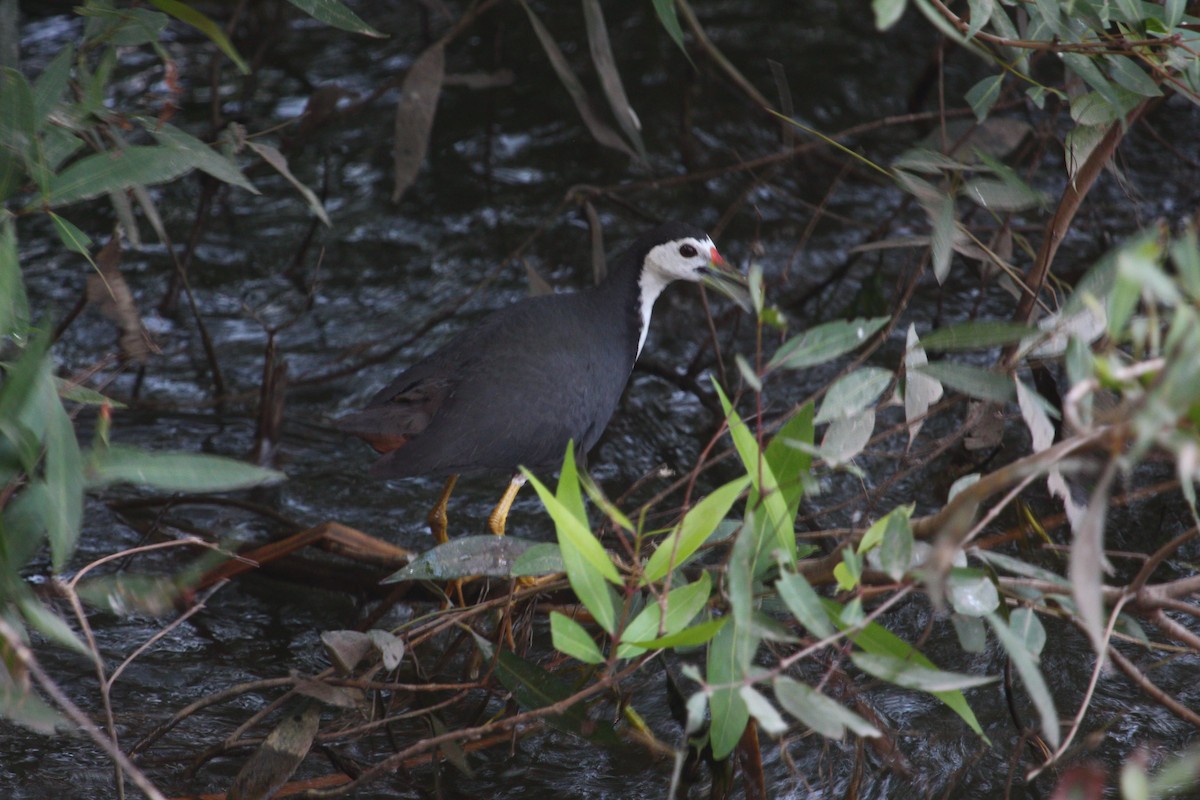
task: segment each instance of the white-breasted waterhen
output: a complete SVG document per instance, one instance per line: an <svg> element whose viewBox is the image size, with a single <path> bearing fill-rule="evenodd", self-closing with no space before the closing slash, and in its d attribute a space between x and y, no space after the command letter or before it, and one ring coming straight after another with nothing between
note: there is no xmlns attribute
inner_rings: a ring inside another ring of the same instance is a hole
<svg viewBox="0 0 1200 800"><path fill-rule="evenodd" d="M643 235L611 264L606 279L597 286L578 292L531 297L495 312L407 370L376 394L363 410L338 419L338 427L365 440L383 455L369 471L375 477L447 476L446 484L428 520L437 542L446 542L447 504L459 473L506 470L514 477L487 522L492 533L503 535L508 511L525 478L516 468L557 468L570 440L582 456L596 443L617 406L646 338L653 304L664 288L674 281L702 282L746 305L745 279L726 264L705 232L689 224L669 222Z"/></svg>

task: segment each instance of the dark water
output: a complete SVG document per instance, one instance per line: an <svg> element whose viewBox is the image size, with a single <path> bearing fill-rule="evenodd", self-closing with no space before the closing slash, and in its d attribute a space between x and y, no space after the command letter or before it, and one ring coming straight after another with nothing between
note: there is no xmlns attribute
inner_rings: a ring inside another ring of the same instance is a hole
<svg viewBox="0 0 1200 800"><path fill-rule="evenodd" d="M343 122L322 131L290 158L297 176L323 191L333 226L312 232L305 205L278 177L259 171L252 176L264 195L221 192L192 261L191 280L230 391L245 396L214 410L206 360L187 311L161 316L152 311L169 283L170 261L160 244L125 254L122 265L164 352L148 366L135 408L116 417L115 438L149 447L246 454L253 446L253 408L269 327L293 379L280 461L290 481L257 499L305 526L333 519L417 550L429 545L424 515L438 487L420 479L385 485L365 478L371 455L330 430L327 420L358 405L400 369L488 310L522 297L529 289L522 265L496 266L535 230L546 229L523 257L560 288L588 280L588 234L579 208L559 203L572 185L612 186L737 163L779 150L780 126L755 109L706 62L697 76L656 24L648 2L605 4L609 26L630 99L641 117L651 163L640 166L591 142L517 6L502 6L448 50L449 73L512 69L510 87L444 90L425 171L400 204L389 203L394 89ZM860 174L839 180L843 158L820 150L786 162L773 173L726 172L704 181L623 190L596 201L610 252L653 218L675 217L711 228L729 216L718 243L736 264L759 260L794 329L862 311L862 293L874 284L887 299L920 257L914 250L885 251L850 261L847 253L896 212L892 235L924 233L923 221L894 188ZM768 98L776 97L767 59L781 63L800 117L827 132L907 111L933 54L934 36L913 17L885 36L874 33L866 10L852 4L711 2L696 6L714 41ZM324 670L319 632L354 625L362 610L358 597L255 576L224 587L193 622L177 628L133 664L113 690L124 745L190 702L239 682ZM893 730L912 774L886 770L889 759L867 749L860 796L1037 797L1007 763L1017 743L1001 691L992 686L967 693L993 747L928 696L864 684L862 697ZM655 374L691 362L709 334L694 290L676 288L660 299L643 362L617 416L591 458L592 472L614 497L658 466L688 470L717 421L699 396ZM289 18L246 99L228 75L223 109L256 132L297 118L314 87L332 83L363 96L403 71L423 45L421 4L363 4L358 11L391 38L371 41ZM473 778L447 768L441 776L442 797L665 797L671 765L629 744L610 751L550 731L471 756ZM1113 240L1160 216L1175 220L1196 208L1197 184L1148 137L1136 132L1123 150L1126 184L1101 182L1058 259L1061 270L1082 269ZM0 782L14 798L113 796L108 760L83 740L45 739L0 727ZM219 740L275 696L263 691L208 710L182 725L149 753L148 771L171 794L224 789L240 766L240 758L219 758L188 779L178 765ZM1093 757L1114 766L1138 746L1169 753L1195 734L1117 676L1103 679L1087 730L1108 729ZM855 744L796 734L765 751L772 797L843 797L854 779ZM1009 298L959 262L946 287L927 279L877 363L895 367L907 325L1009 315ZM32 221L22 223L22 260L35 305L63 315L80 293L88 270ZM810 507L815 528L876 516L900 501L933 508L946 488L899 480L882 507L838 506L865 491L858 479L835 475ZM910 639L930 629L925 652L946 668L998 674L1003 654L961 655L950 624L917 600L889 617L888 626ZM1089 648L1072 630L1053 630L1043 665L1064 718L1073 713L1090 673ZM172 511L170 520L235 540L260 541L272 528L257 517L228 508L196 506ZM91 502L76 566L143 540L98 499ZM88 311L72 325L58 353L67 372L111 351L110 324ZM97 616L92 623L110 668L160 627L156 620ZM666 711L661 670L655 665L629 687L633 704L663 741L676 743L681 733ZM1170 508L1122 512L1109 527L1117 548L1148 529L1164 541L1191 524ZM453 533L479 533L500 483L484 478L463 482L451 508ZM65 14L25 20L23 59L43 64L78 28ZM38 653L78 704L96 713L95 675L86 663L45 646ZM581 13L570 5L543 10L545 19L593 90ZM187 80L180 124L205 135L206 71L181 44L172 44ZM185 242L201 189L191 178L155 193L175 241ZM1151 120L1161 135L1196 157L1197 109L1173 100ZM360 343L399 344L479 286L457 313L392 356L333 379L321 378L362 358ZM781 412L822 385L833 368L779 378L767 388L768 411ZM929 131L903 125L860 137L853 145L882 164ZM428 768L369 785L357 797L426 797L436 782ZM519 498L509 529L530 539L553 535L531 491ZM1195 708L1194 659L1162 665L1157 680ZM900 437L861 462L870 484L905 466ZM946 95L954 105L979 68L960 54L949 54ZM159 76L155 61L126 66L121 90L135 97ZM725 336L726 358L754 347L746 320ZM130 569L150 572L177 569L180 556L170 553L141 558ZM80 212L67 215L99 239L112 220ZM129 372L111 375L110 395L130 397L136 378ZM827 217L806 234L814 208L827 195ZM1045 217L1033 213L1020 222L1036 240ZM947 418L925 429L933 438L958 422ZM669 484L655 478L636 496L645 498ZM382 625L428 608L400 609ZM442 668L447 677L462 672L458 658ZM380 759L385 749L357 753L365 762ZM823 283L849 263L844 279Z"/></svg>

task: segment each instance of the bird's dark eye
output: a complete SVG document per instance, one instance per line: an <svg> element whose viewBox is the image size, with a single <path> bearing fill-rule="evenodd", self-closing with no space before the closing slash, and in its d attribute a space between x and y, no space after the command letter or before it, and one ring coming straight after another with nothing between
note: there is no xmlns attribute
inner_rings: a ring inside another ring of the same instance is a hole
<svg viewBox="0 0 1200 800"><path fill-rule="evenodd" d="M692 258L698 255L697 249L692 244L682 244L679 249L679 254L685 258Z"/></svg>

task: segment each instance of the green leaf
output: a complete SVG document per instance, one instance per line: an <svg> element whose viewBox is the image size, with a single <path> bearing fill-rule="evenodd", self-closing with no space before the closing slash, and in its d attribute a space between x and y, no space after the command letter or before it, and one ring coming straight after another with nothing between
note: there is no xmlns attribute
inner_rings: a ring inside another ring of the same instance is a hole
<svg viewBox="0 0 1200 800"><path fill-rule="evenodd" d="M660 22L665 30L683 54L691 61L683 40L683 32L678 17L678 13L673 0L653 0L653 7Z"/></svg>
<svg viewBox="0 0 1200 800"><path fill-rule="evenodd" d="M29 624L53 641L85 656L91 656L91 651L66 622L29 593L16 601L22 614Z"/></svg>
<svg viewBox="0 0 1200 800"><path fill-rule="evenodd" d="M820 598L804 576L797 573L783 572L775 584L777 590L788 609L801 624L814 635L823 639L832 635L834 631Z"/></svg>
<svg viewBox="0 0 1200 800"><path fill-rule="evenodd" d="M191 6L177 0L150 0L151 4L180 21L197 29L212 41L234 64L241 74L250 75L250 69L222 29L213 20Z"/></svg>
<svg viewBox="0 0 1200 800"><path fill-rule="evenodd" d="M87 463L88 489L96 489L119 483L129 483L168 492L226 492L276 483L286 477L283 473L225 457L206 454L179 452L149 452L121 445L94 449L89 456Z"/></svg>
<svg viewBox="0 0 1200 800"><path fill-rule="evenodd" d="M32 159L37 123L35 116L35 102L32 88L22 73L12 68L2 68L0 72L0 152L8 151L15 154L29 166Z"/></svg>
<svg viewBox="0 0 1200 800"><path fill-rule="evenodd" d="M782 707L815 732L832 739L842 739L848 726L856 735L866 737L878 737L883 734L860 716L828 697L806 685L786 676L778 676L774 682L775 696Z"/></svg>
<svg viewBox="0 0 1200 800"><path fill-rule="evenodd" d="M730 620L727 616L703 621L676 633L653 639L641 641L631 641L627 643L647 650L692 647L709 642Z"/></svg>
<svg viewBox="0 0 1200 800"><path fill-rule="evenodd" d="M614 634L616 622L616 601L606 580L621 585L620 575L592 531L582 522L529 471L523 469L554 521L563 562L571 586L576 595L605 631Z"/></svg>
<svg viewBox="0 0 1200 800"><path fill-rule="evenodd" d="M936 665L909 644L876 623L870 622L855 630L848 631L848 637L866 653L883 655L915 664L933 670L937 670ZM951 691L935 691L931 693L958 714L976 733L985 738L982 728L960 690ZM825 600L824 604L834 622L839 628L847 629L840 613L841 607L833 601Z"/></svg>
<svg viewBox="0 0 1200 800"><path fill-rule="evenodd" d="M43 362L45 370L39 381L38 400L46 414L46 451L44 477L51 515L46 521L54 571L60 571L74 551L81 527L83 508L83 461L73 425L59 398L49 371L49 360Z"/></svg>
<svg viewBox="0 0 1200 800"><path fill-rule="evenodd" d="M18 258L15 227L12 217L6 214L0 222L0 338L13 335L24 335L29 321L29 309Z"/></svg>
<svg viewBox="0 0 1200 800"><path fill-rule="evenodd" d="M581 490L581 481L578 469L578 462L574 452L574 442L569 440L563 461L556 489L555 496L567 512L591 534L590 524Z"/></svg>
<svg viewBox="0 0 1200 800"><path fill-rule="evenodd" d="M70 44L66 44L45 68L34 83L33 90L34 120L38 130L45 130L49 124L49 115L61 100L68 85L71 68L75 53L74 47Z"/></svg>
<svg viewBox="0 0 1200 800"><path fill-rule="evenodd" d="M1047 636L1038 616L1033 610L1027 607L1020 607L1012 612L1008 624L1013 633L1031 655L1035 658L1039 657L1045 645Z"/></svg>
<svg viewBox="0 0 1200 800"><path fill-rule="evenodd" d="M814 405L810 402L799 409L780 429L768 444L765 453L766 461L779 482L779 491L784 497L789 519L794 519L805 491L806 479L810 474L813 455L811 450L802 446L812 447L814 440Z"/></svg>
<svg viewBox="0 0 1200 800"><path fill-rule="evenodd" d="M288 0L291 4L318 20L336 28L377 38L386 38L386 34L382 33L366 23L339 0Z"/></svg>
<svg viewBox="0 0 1200 800"><path fill-rule="evenodd" d="M885 517L885 524L879 550L880 561L883 571L895 581L901 581L912 565L914 542L910 519L914 506L910 504L895 509Z"/></svg>
<svg viewBox="0 0 1200 800"><path fill-rule="evenodd" d="M192 170L195 165L189 155L173 147L153 146L132 146L124 149L95 154L81 159L50 179L47 196L42 200L50 206L62 206L112 192L122 191L133 186L158 184L172 180Z"/></svg>
<svg viewBox="0 0 1200 800"><path fill-rule="evenodd" d="M1040 207L1046 203L1046 195L1024 184L988 178L977 178L966 183L962 190L963 196L985 209L995 212L1017 212Z"/></svg>
<svg viewBox="0 0 1200 800"><path fill-rule="evenodd" d="M1163 92L1154 79L1146 72L1130 57L1114 54L1106 58L1110 73L1115 82L1124 88L1142 97L1154 97L1161 96Z"/></svg>
<svg viewBox="0 0 1200 800"><path fill-rule="evenodd" d="M837 320L810 329L784 343L776 352L767 365L767 369L800 369L825 363L857 348L889 322L889 316L869 319Z"/></svg>
<svg viewBox="0 0 1200 800"><path fill-rule="evenodd" d="M994 0L968 0L968 7L970 11L970 22L969 27L966 33L966 37L973 37L989 22L994 12Z"/></svg>
<svg viewBox="0 0 1200 800"><path fill-rule="evenodd" d="M288 181L301 195L310 209L327 227L331 226L331 222L322 202L312 190L301 182L290 170L286 157L277 148L260 142L250 141L246 145Z"/></svg>
<svg viewBox="0 0 1200 800"><path fill-rule="evenodd" d="M1058 747L1060 740L1059 722L1052 695L1040 671L1035 664L1034 657L1026 647L1024 641L1004 621L994 614L989 614L985 617L1008 654L1040 716L1042 732L1052 749Z"/></svg>
<svg viewBox="0 0 1200 800"><path fill-rule="evenodd" d="M865 409L874 405L884 390L893 379L892 371L884 368L874 367L863 367L842 377L829 389L815 420L815 424L853 417Z"/></svg>
<svg viewBox="0 0 1200 800"><path fill-rule="evenodd" d="M513 563L511 573L514 577L521 576L541 576L565 572L560 547L555 543L537 543L530 547Z"/></svg>
<svg viewBox="0 0 1200 800"><path fill-rule="evenodd" d="M666 595L667 611L665 620L662 625L663 636L672 635L684 629L707 604L712 588L711 578L706 571L697 581L672 590ZM621 635L621 643L617 651L618 658L630 658L642 653L646 649L631 643L659 637L662 609L655 598L650 598L639 614L626 626Z"/></svg>
<svg viewBox="0 0 1200 800"><path fill-rule="evenodd" d="M710 737L714 759L719 761L727 758L739 741L749 720L749 711L735 685L713 690L709 700L711 718ZM706 679L710 685L738 684L744 677L736 654L735 625L726 625L717 634L709 646Z"/></svg>
<svg viewBox="0 0 1200 800"><path fill-rule="evenodd" d="M555 611L550 613L550 623L553 647L561 652L585 663L594 664L604 663L604 656L592 638L579 623L563 614Z"/></svg>
<svg viewBox="0 0 1200 800"><path fill-rule="evenodd" d="M941 361L926 364L917 368L915 374L927 376L951 388L969 396L988 401L1004 403L1015 399L1015 389L1010 379L987 369L963 363Z"/></svg>
<svg viewBox="0 0 1200 800"><path fill-rule="evenodd" d="M714 382L714 386L727 416L727 422L733 441L757 495L747 505L748 509L758 506L756 500L761 499L765 514L766 531L774 533L773 539L787 556L789 565L796 562L797 548L794 531L794 515L789 514L787 503L779 489L779 484L768 462L762 458L757 441L753 434L741 419L720 387ZM758 545L765 546L765 541L760 541Z"/></svg>
<svg viewBox="0 0 1200 800"><path fill-rule="evenodd" d="M998 681L997 677L973 675L944 671L923 666L908 660L889 655L863 652L853 652L851 656L852 661L863 671L880 679L901 687L934 693L960 690L984 685Z"/></svg>
<svg viewBox="0 0 1200 800"><path fill-rule="evenodd" d="M882 32L892 27L901 17L906 7L907 0L872 0L871 4L877 30Z"/></svg>
<svg viewBox="0 0 1200 800"><path fill-rule="evenodd" d="M743 685L738 691L749 712L759 723L765 732L772 736L777 736L786 731L788 726L783 718L766 697L751 686Z"/></svg>
<svg viewBox="0 0 1200 800"><path fill-rule="evenodd" d="M160 145L174 149L187 158L194 167L225 183L242 188L254 194L261 194L245 176L235 162L198 139L174 126L154 120L141 120Z"/></svg>
<svg viewBox="0 0 1200 800"><path fill-rule="evenodd" d="M743 476L718 488L690 509L678 526L660 543L645 565L643 572L642 585L660 580L673 569L687 562L692 556L709 538L728 514L733 504L750 483L750 476Z"/></svg>
<svg viewBox="0 0 1200 800"><path fill-rule="evenodd" d="M958 225L955 215L955 204L953 195L943 194L936 199L924 204L931 223L930 243L931 247L931 262L935 277L939 284L943 284L948 277L953 258L954 244L958 231Z"/></svg>
<svg viewBox="0 0 1200 800"><path fill-rule="evenodd" d="M927 350L960 350L981 349L1017 343L1026 337L1038 333L1038 329L1019 323L1000 321L978 321L961 323L933 331L922 337L921 344Z"/></svg>
<svg viewBox="0 0 1200 800"><path fill-rule="evenodd" d="M512 577L514 563L536 543L516 537L485 535L458 537L421 553L404 567L381 581L387 583L417 580L443 581L472 576Z"/></svg>
<svg viewBox="0 0 1200 800"><path fill-rule="evenodd" d="M496 677L509 690L522 708L532 710L555 704L572 696L576 691L573 685L536 665L522 659L509 651L501 650L496 656ZM620 742L611 724L606 721L589 718L582 704L576 704L561 714L548 716L547 721L558 730L574 734L601 744L614 745ZM491 659L494 651L491 644L479 634L474 634L475 643L487 660Z"/></svg>
<svg viewBox="0 0 1200 800"><path fill-rule="evenodd" d="M53 212L49 213L60 241L69 251L78 253L86 256L90 256L90 248L93 244L91 239L82 231L71 222Z"/></svg>
<svg viewBox="0 0 1200 800"><path fill-rule="evenodd" d="M1003 73L991 76L987 77L977 83L967 91L965 98L979 122L984 122L1000 95L1003 82Z"/></svg>

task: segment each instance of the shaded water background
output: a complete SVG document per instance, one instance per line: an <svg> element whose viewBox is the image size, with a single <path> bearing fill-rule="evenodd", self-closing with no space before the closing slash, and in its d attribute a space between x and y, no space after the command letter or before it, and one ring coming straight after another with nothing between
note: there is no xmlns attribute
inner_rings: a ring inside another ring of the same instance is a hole
<svg viewBox="0 0 1200 800"><path fill-rule="evenodd" d="M777 151L781 131L702 61L697 75L662 31L646 1L604 5L626 87L642 122L651 164L640 167L590 141L517 5L496 10L447 52L449 73L512 69L511 86L478 90L448 86L440 103L426 169L399 205L389 203L394 90L290 157L296 174L323 193L333 226L310 233L310 215L295 194L273 175L254 173L263 196L222 191L192 263L192 285L231 389L249 397L213 410L204 356L187 313L149 318L164 353L149 365L134 409L116 415L115 439L150 447L246 454L254 443L253 395L261 379L266 327L280 327L276 342L293 378L280 462L290 481L260 499L306 525L333 519L418 550L429 545L424 516L438 487L430 480L381 485L364 476L372 455L330 430L327 420L359 404L400 369L488 310L524 296L530 285L520 265L506 265L454 315L387 361L335 380L311 380L356 359L359 342L399 342L485 279L529 234L546 227L527 254L528 263L560 288L588 281L588 233L578 208L560 203L572 185L606 186L734 163ZM918 262L915 250L869 254L826 288L825 281L848 264L848 251L900 209L893 233L924 233L923 222L893 187L855 176L836 185L811 236L804 231L844 164L826 152L794 159L761 185L744 173L620 194L624 202L597 200L610 253L654 218L680 218L710 228L734 209L717 240L727 258L744 266L754 255L795 330L838 316L860 315L873 294L886 297ZM768 58L783 65L799 116L826 132L905 112L935 54L936 37L913 13L887 35L875 33L864 4L731 2L696 3L715 44L766 94L773 97ZM217 592L203 612L134 662L113 690L123 742L127 743L193 700L239 682L325 668L319 634L354 624L362 608L355 597L255 576ZM593 473L613 497L658 467L689 470L717 420L698 396L656 374L690 362L709 335L693 288L674 289L659 301L647 349L619 413L590 459ZM255 132L297 118L315 86L334 84L361 95L402 73L426 42L420 4L361 3L358 12L391 38L368 41L291 16L246 97L229 78L223 110ZM863 696L892 727L914 774L903 778L870 757L860 796L1005 796L1015 732L996 686L967 693L994 746L981 742L952 713L928 696L864 684ZM671 764L630 745L610 751L549 731L472 757L473 778L444 770L443 797L664 797ZM1059 272L1085 268L1112 241L1161 216L1174 221L1196 208L1198 178L1137 132L1121 150L1128 184L1108 178L1097 188L1058 260ZM0 783L16 798L112 796L111 766L84 740L40 738L0 726ZM1092 756L1115 766L1137 746L1170 753L1195 733L1115 675L1102 681L1089 730L1108 729ZM257 707L248 696L189 721L155 749L150 773L170 792L215 791L226 787L241 760L219 759L185 782L178 766L237 726ZM796 735L766 751L774 797L842 797L852 777L856 744ZM1010 299L960 263L946 287L926 279L898 329L1009 315ZM44 231L23 223L21 255L34 306L61 318L80 294L88 269ZM814 527L830 527L880 515L896 502L917 501L917 514L941 504L946 487L899 481L881 507L839 506L865 491L857 478L838 475L810 505ZM1052 641L1042 661L1064 717L1081 698L1092 662L1085 640L1048 622ZM1110 524L1111 547L1169 538L1190 525L1176 507L1118 511ZM147 313L164 294L172 269L161 245L126 253L121 266ZM76 565L142 541L102 503L92 500ZM67 373L110 352L110 324L89 312L73 323L57 353ZM24 20L22 56L28 65L45 64L81 23L65 12ZM502 480L480 478L462 484L451 507L451 533L479 533ZM999 674L1003 654L961 655L947 620L934 620L925 652L944 668ZM157 620L99 617L94 622L102 651L115 663L159 627ZM666 712L661 673L648 668L631 699L663 741L677 742L681 733ZM257 540L267 534L261 522L226 509L199 506L187 511L188 523L232 539ZM156 193L169 231L184 242L201 186L191 178ZM1196 163L1198 111L1173 101L1150 122ZM589 73L582 15L570 4L544 16L580 74ZM95 708L94 675L85 663L43 647L43 659L84 708ZM768 384L768 412L780 413L827 381L833 367ZM186 91L179 122L203 136L208 90L201 65L184 63ZM913 125L862 137L855 145L881 164L929 131ZM356 797L424 797L435 781L428 770L370 785ZM550 525L531 492L519 498L509 529L526 538L551 539ZM1182 659L1155 674L1186 703L1198 705L1194 659ZM946 96L952 105L982 72L962 54L948 51ZM911 641L931 623L931 609L918 600L887 618L888 626ZM899 439L862 462L870 483L905 464ZM156 61L126 67L122 89L134 98L162 76ZM723 334L727 354L753 349L746 320ZM874 358L894 367L904 344L900 333ZM107 388L117 398L130 396L136 379L126 372ZM112 221L66 215L97 238ZM138 571L178 568L165 556L138 560ZM1025 231L1036 237L1045 217L1031 213ZM1023 786L1017 777L1011 797L1044 796ZM946 418L923 435L935 437L956 422ZM638 496L645 498L668 482L657 478Z"/></svg>

